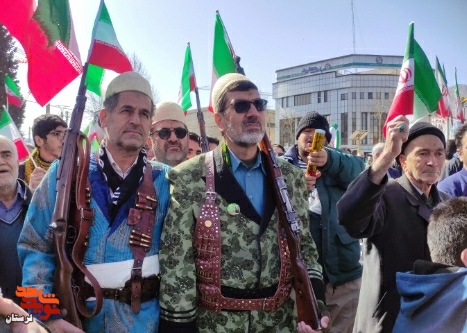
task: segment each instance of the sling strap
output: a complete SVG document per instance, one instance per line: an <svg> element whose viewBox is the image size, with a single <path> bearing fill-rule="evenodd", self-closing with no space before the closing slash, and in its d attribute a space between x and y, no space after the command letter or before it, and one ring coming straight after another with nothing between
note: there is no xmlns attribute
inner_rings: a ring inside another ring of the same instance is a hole
<svg viewBox="0 0 467 333"><path fill-rule="evenodd" d="M292 281L293 277L291 272L290 257L287 246L287 241L284 234L280 230L280 225L278 222L278 240L281 264L279 282L275 293L273 297L240 299L232 298L223 296L221 290L221 230L219 208L215 201L216 197L214 171L214 163L213 152L211 151L206 154L205 162L206 168L206 185L205 200L200 208L200 213L195 227L194 240L196 274L197 276L197 286L199 294L198 303L204 308L215 313L218 313L223 310L255 310L274 311L281 307L289 295L292 287Z"/></svg>

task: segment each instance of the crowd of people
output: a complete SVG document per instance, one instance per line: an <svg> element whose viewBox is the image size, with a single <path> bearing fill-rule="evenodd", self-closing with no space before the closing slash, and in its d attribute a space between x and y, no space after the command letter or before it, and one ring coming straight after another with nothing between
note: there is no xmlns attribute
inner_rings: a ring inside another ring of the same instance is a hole
<svg viewBox="0 0 467 333"><path fill-rule="evenodd" d="M213 117L223 140L208 137L209 152L202 152L200 135L188 129L183 110L175 102L154 103L149 82L134 71L119 75L109 83L98 121L105 134L98 151L90 157L89 170L91 224L88 229L73 230L85 234L83 265L92 278L83 278L83 284L72 281L77 303L81 301L88 310L102 305L97 314L80 318L83 324L76 326L66 320L68 310L61 308L42 321L38 313L31 310L34 322L7 322L12 315L26 317L17 287L37 288L45 295L56 295L55 276L63 268L58 266L52 219L57 200L56 194L61 152L68 125L56 115L45 115L36 119L33 126L34 150L24 162L19 163L15 144L7 138L0 136L0 285L0 331L43 332L295 332L371 333L376 332L467 332L467 198L467 172L462 162L467 152L467 123L458 129L454 141L447 143L442 130L422 121L410 126L407 118L401 115L388 122L385 142L376 144L366 165L361 157L330 146L331 138L329 123L325 117L311 110L300 119L296 131L296 144L286 149L277 143L269 150L263 148L266 104L256 85L243 74L226 74L217 81L212 92ZM319 309L319 328L303 320L302 295L294 287L299 279L293 263L302 260ZM293 257L278 197L295 218L290 220L300 244L299 258ZM323 149L310 151L316 130L325 132ZM270 162L281 170L283 182L270 166ZM312 175L305 173L311 165L318 171ZM283 185L279 194L276 189L278 183Z"/></svg>

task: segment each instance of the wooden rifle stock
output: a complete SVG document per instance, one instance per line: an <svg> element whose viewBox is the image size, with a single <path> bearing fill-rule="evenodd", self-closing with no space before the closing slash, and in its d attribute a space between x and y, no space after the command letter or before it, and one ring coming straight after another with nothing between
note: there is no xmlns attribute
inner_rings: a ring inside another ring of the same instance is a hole
<svg viewBox="0 0 467 333"><path fill-rule="evenodd" d="M201 138L200 144L203 153L205 153L209 151L209 144L207 138L205 127L205 122L203 113L201 108L200 103L198 88L196 87L194 91L195 91L196 100L197 104L197 117L199 125L200 131L200 140Z"/></svg>
<svg viewBox="0 0 467 333"><path fill-rule="evenodd" d="M59 299L61 312L64 319L82 330L81 316L89 317L84 306L77 304L76 296L78 292L76 284L78 269L72 258L73 247L80 230L79 220L74 215L77 211L77 201L72 192L76 187L76 181L87 181L77 179L78 167L78 145L82 145L80 138L80 129L86 101L86 87L84 83L87 70L87 64L85 64L78 94L64 142L57 172L56 199L54 210L50 227L53 231L53 244L56 256L56 266L54 278L54 291ZM95 313L99 311L102 304L102 300L97 299ZM85 153L89 154L88 148ZM83 304L86 300L81 300Z"/></svg>
<svg viewBox="0 0 467 333"><path fill-rule="evenodd" d="M302 259L301 254L299 234L299 220L294 210L290 201L284 179L275 154L267 135L266 133L260 143L260 148L268 157L266 163L267 175L272 183L274 196L279 214L279 218L282 228L285 232L290 253L291 266L294 279L294 287L296 295L296 301L298 317L299 322L303 321L313 329L318 330L322 329L320 322L320 314L317 301L310 280L307 269Z"/></svg>

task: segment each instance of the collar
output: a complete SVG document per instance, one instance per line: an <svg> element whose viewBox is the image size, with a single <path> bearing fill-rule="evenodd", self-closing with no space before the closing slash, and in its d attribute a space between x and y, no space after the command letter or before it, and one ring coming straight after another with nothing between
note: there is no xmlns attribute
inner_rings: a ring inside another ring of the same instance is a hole
<svg viewBox="0 0 467 333"><path fill-rule="evenodd" d="M18 194L20 198L24 200L25 198L25 192L22 186L21 187L21 183L17 180L17 196Z"/></svg>
<svg viewBox="0 0 467 333"><path fill-rule="evenodd" d="M259 149L257 152L255 164L250 168L243 162L229 149L228 149L230 157L232 169L233 174L242 164L247 170L251 170L261 166L262 173L266 174L263 163L262 162L261 154L259 153Z"/></svg>
<svg viewBox="0 0 467 333"><path fill-rule="evenodd" d="M119 166L116 163L108 149L106 151L108 159L112 167L116 173L124 179L130 172L132 169L136 164L138 160L138 156L137 155L133 163L128 169L126 172L123 172Z"/></svg>

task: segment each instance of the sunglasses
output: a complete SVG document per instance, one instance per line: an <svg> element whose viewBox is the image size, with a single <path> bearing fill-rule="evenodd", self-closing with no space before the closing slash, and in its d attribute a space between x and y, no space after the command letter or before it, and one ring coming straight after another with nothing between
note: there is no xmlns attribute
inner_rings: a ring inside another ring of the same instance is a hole
<svg viewBox="0 0 467 333"><path fill-rule="evenodd" d="M153 132L151 135L152 136L157 133L160 138L164 140L168 139L171 135L172 132L174 132L176 137L179 139L182 139L186 137L188 131L187 130L187 129L180 127L176 127L178 128L171 129L167 128L163 128L159 130Z"/></svg>
<svg viewBox="0 0 467 333"><path fill-rule="evenodd" d="M257 110L258 112L265 111L266 107L268 101L264 99L255 99L253 100L233 100L227 107L231 106L232 105L237 114L238 113L246 113L249 111L251 104L253 104Z"/></svg>

